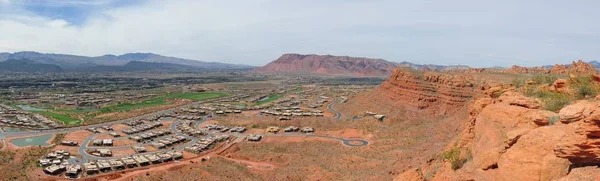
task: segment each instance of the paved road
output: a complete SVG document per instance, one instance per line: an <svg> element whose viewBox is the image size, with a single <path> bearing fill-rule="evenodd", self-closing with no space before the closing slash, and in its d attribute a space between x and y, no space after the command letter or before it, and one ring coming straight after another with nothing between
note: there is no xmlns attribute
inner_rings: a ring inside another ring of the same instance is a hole
<svg viewBox="0 0 600 181"><path fill-rule="evenodd" d="M336 104L337 104L338 100L337 98L333 100L332 103L329 104L328 107L329 110L336 115L335 118L337 119L341 119L342 115L341 113L335 110L334 110L332 106Z"/></svg>
<svg viewBox="0 0 600 181"><path fill-rule="evenodd" d="M341 141L344 145L349 146L354 146L352 147L359 146L365 146L369 144L370 144L367 140L361 139L347 138L343 138L325 135L311 134L291 133L284 133L282 134L268 134L264 136L268 136L282 137L291 136L295 136L306 137L304 136L313 137L318 137L331 139L335 139Z"/></svg>

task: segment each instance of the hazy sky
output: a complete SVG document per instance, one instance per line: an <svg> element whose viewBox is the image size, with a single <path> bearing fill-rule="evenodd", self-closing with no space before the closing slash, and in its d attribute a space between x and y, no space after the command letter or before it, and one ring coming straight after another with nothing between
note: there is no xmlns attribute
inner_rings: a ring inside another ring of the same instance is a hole
<svg viewBox="0 0 600 181"><path fill-rule="evenodd" d="M381 58L396 62L407 61L417 63L446 64L464 64L472 66L506 66L514 64L529 66L569 62L576 59L595 60L600 58L600 0L497 0L493 1L483 0L213 0L0 0L0 52L34 51L94 56L106 54L119 54L131 52L150 52L165 55L199 60L262 65L277 58L283 53L326 54Z"/></svg>

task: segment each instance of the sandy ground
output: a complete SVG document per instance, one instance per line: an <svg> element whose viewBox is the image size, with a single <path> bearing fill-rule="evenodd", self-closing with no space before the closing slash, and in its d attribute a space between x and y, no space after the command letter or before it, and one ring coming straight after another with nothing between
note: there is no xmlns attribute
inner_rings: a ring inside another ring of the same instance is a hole
<svg viewBox="0 0 600 181"><path fill-rule="evenodd" d="M246 168L260 170L274 170L276 167L273 165L266 162L256 162L240 159L226 158L228 157L219 156L221 157L234 162L245 166Z"/></svg>
<svg viewBox="0 0 600 181"><path fill-rule="evenodd" d="M115 124L117 125L113 125L112 127L115 132L119 132L123 130L128 129L131 127L123 124Z"/></svg>
<svg viewBox="0 0 600 181"><path fill-rule="evenodd" d="M114 138L113 136L106 134L101 134L96 136L95 135L94 139L110 139Z"/></svg>
<svg viewBox="0 0 600 181"><path fill-rule="evenodd" d="M114 142L114 146L123 146L136 144L137 142L134 141L129 139L123 139L121 140L115 140Z"/></svg>
<svg viewBox="0 0 600 181"><path fill-rule="evenodd" d="M260 142L279 142L288 143L295 142L314 141L326 141L339 142L339 140L325 138L319 137L298 136L289 136L285 137L275 136L267 136Z"/></svg>
<svg viewBox="0 0 600 181"><path fill-rule="evenodd" d="M153 152L158 151L158 149L150 145L144 145L145 149L146 147L147 152Z"/></svg>
<svg viewBox="0 0 600 181"><path fill-rule="evenodd" d="M116 157L130 155L136 154L136 153L133 149L129 148L126 148L122 149L113 149L112 152L114 157Z"/></svg>

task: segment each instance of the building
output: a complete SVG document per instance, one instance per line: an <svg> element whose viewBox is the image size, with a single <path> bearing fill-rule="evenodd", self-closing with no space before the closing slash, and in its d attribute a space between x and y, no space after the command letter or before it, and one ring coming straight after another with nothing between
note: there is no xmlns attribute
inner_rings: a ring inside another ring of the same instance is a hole
<svg viewBox="0 0 600 181"><path fill-rule="evenodd" d="M313 133L315 131L314 128L310 127L303 127L300 131L303 133Z"/></svg>
<svg viewBox="0 0 600 181"><path fill-rule="evenodd" d="M266 130L267 133L276 133L280 131L280 128L275 126L270 126L272 127L268 127Z"/></svg>
<svg viewBox="0 0 600 181"><path fill-rule="evenodd" d="M137 153L142 153L147 151L145 147L141 146L133 146L132 149Z"/></svg>
<svg viewBox="0 0 600 181"><path fill-rule="evenodd" d="M44 171L46 174L55 175L59 174L65 171L66 171L66 167L62 165L53 165L51 166L50 166L44 169Z"/></svg>
<svg viewBox="0 0 600 181"><path fill-rule="evenodd" d="M263 136L261 135L257 135L251 134L247 136L247 140L250 141L255 141L253 142L259 141L261 140Z"/></svg>

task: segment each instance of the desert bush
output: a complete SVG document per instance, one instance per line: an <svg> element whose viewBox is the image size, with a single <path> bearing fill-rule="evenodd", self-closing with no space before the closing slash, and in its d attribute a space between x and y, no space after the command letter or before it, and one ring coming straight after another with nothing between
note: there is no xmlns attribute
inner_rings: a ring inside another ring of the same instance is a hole
<svg viewBox="0 0 600 181"><path fill-rule="evenodd" d="M443 153L443 159L449 161L451 164L451 168L454 170L460 169L468 160L468 156L463 155L461 152L460 148L456 147L455 147L450 150ZM471 154L466 154L469 155Z"/></svg>
<svg viewBox="0 0 600 181"><path fill-rule="evenodd" d="M553 125L560 120L560 116L551 116L547 119L549 120L549 124L552 125Z"/></svg>
<svg viewBox="0 0 600 181"><path fill-rule="evenodd" d="M567 94L554 92L548 90L542 89L537 89L534 87L529 87L525 88L524 93L526 96L538 98L542 100L542 105L544 109L551 111L556 112L563 108L565 106L572 102L573 99L568 95Z"/></svg>
<svg viewBox="0 0 600 181"><path fill-rule="evenodd" d="M578 99L583 99L591 97L595 97L598 93L598 91L597 87L593 84L593 79L589 76L582 76L584 77L580 77L572 78L569 80L571 85L572 85L575 90L575 97Z"/></svg>
<svg viewBox="0 0 600 181"><path fill-rule="evenodd" d="M538 74L534 76L533 76L531 80L535 83L538 84L552 85L558 78L556 75L548 74Z"/></svg>

